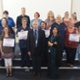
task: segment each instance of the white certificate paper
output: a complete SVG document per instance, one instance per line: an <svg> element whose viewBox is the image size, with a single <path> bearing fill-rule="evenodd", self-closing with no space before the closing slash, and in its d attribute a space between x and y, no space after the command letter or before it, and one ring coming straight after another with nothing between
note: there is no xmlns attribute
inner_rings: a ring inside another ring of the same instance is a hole
<svg viewBox="0 0 80 80"><path fill-rule="evenodd" d="M78 34L70 34L69 39L70 41L79 42L79 39L80 35Z"/></svg>
<svg viewBox="0 0 80 80"><path fill-rule="evenodd" d="M8 47L14 47L14 41L16 40L9 38L4 38L3 41L3 46Z"/></svg>
<svg viewBox="0 0 80 80"><path fill-rule="evenodd" d="M19 40L26 39L28 35L28 31L24 31L22 32L18 32L18 36Z"/></svg>
<svg viewBox="0 0 80 80"><path fill-rule="evenodd" d="M50 30L45 30L45 34L46 38L48 38L50 34Z"/></svg>

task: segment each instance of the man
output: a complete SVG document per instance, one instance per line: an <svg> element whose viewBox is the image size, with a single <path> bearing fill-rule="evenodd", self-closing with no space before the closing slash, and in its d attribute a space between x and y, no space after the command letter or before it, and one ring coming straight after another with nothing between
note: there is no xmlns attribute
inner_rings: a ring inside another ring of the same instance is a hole
<svg viewBox="0 0 80 80"><path fill-rule="evenodd" d="M35 20L34 20L32 25L33 29L30 30L28 34L28 55L32 57L32 61L33 71L33 76L35 77L36 76L40 77L41 73L40 75L41 69L40 70L41 65L41 61L42 53L44 46L45 39L45 35L44 31L40 30L38 30L38 22Z"/></svg>
<svg viewBox="0 0 80 80"><path fill-rule="evenodd" d="M22 25L21 21L23 17L26 17L28 21L27 26L31 25L30 24L30 20L29 16L25 14L26 11L24 7L22 8L21 9L21 15L17 17L16 22L17 27L18 29L21 25L22 27Z"/></svg>

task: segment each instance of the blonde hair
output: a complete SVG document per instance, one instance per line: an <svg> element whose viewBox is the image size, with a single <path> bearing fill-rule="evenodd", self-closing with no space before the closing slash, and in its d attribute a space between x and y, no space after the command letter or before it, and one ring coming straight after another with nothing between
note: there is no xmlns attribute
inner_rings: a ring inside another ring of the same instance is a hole
<svg viewBox="0 0 80 80"><path fill-rule="evenodd" d="M48 20L50 17L50 15L52 15L54 19L54 15L53 11L49 11L47 15Z"/></svg>

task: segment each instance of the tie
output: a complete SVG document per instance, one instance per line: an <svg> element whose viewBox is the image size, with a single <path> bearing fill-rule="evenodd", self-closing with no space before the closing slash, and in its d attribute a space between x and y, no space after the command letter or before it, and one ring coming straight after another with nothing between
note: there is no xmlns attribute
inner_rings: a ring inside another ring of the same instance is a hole
<svg viewBox="0 0 80 80"><path fill-rule="evenodd" d="M38 38L37 33L38 35L37 30L35 30L35 35L36 47L37 47Z"/></svg>
<svg viewBox="0 0 80 80"><path fill-rule="evenodd" d="M37 30L35 30L35 38L37 41Z"/></svg>

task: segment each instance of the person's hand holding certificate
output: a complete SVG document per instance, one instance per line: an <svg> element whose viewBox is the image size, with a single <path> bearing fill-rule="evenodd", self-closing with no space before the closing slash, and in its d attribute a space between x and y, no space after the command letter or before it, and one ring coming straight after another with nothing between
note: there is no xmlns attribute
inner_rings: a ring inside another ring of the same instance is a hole
<svg viewBox="0 0 80 80"><path fill-rule="evenodd" d="M3 41L3 46L8 47L14 47L14 39L8 38L4 38Z"/></svg>
<svg viewBox="0 0 80 80"><path fill-rule="evenodd" d="M48 38L50 34L50 30L45 30L45 34L46 38Z"/></svg>
<svg viewBox="0 0 80 80"><path fill-rule="evenodd" d="M21 31L23 32L18 32L18 36L19 40L26 39L27 39L28 33L28 31Z"/></svg>
<svg viewBox="0 0 80 80"><path fill-rule="evenodd" d="M79 42L79 39L80 35L78 34L70 34L69 39L70 41Z"/></svg>

